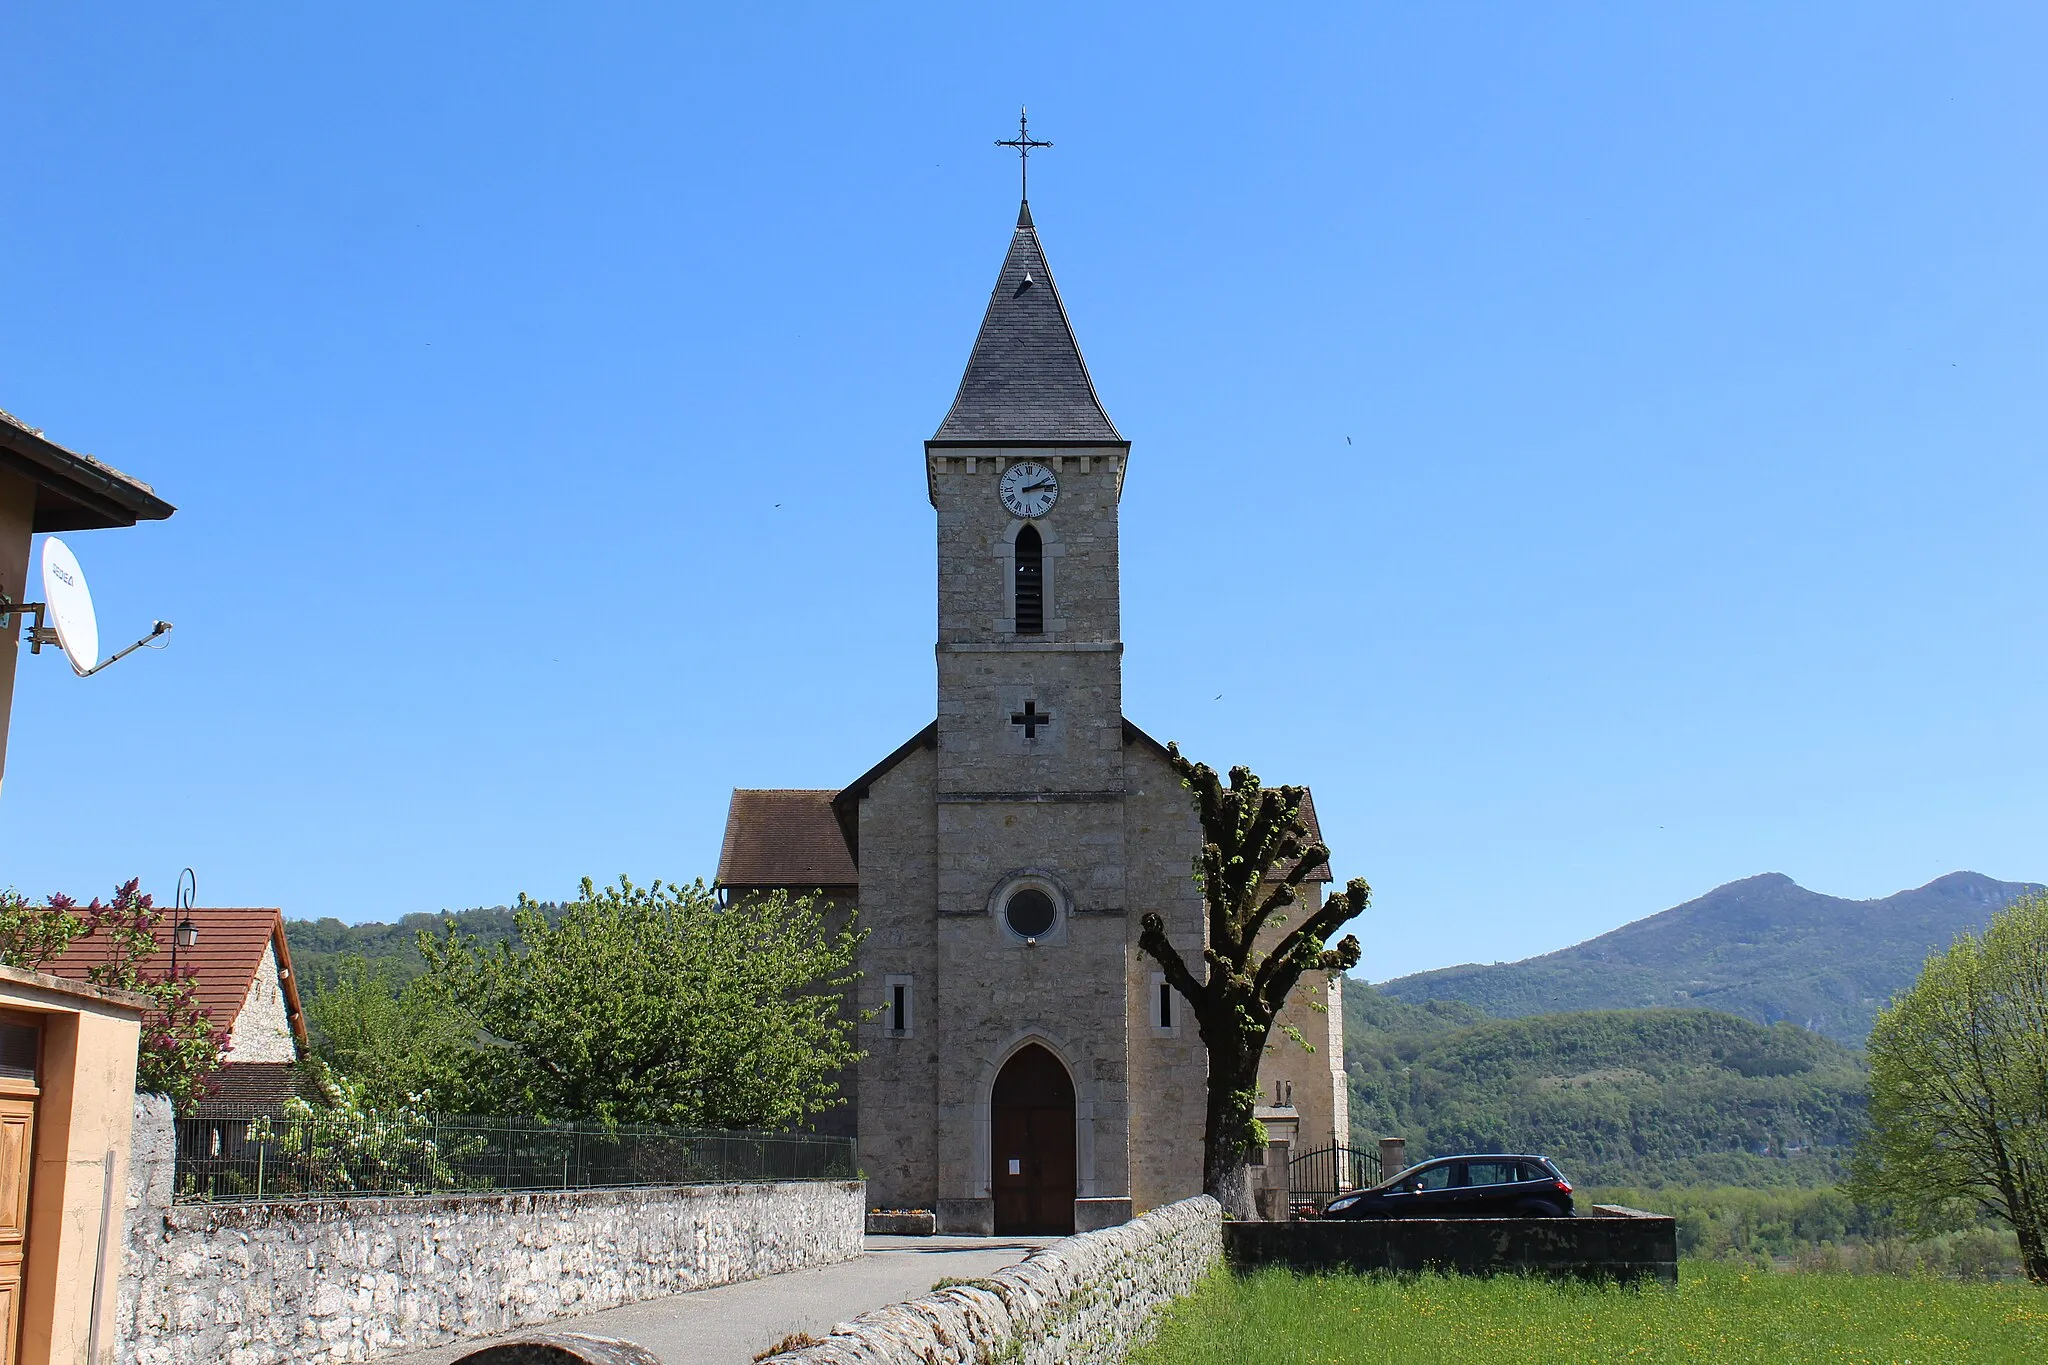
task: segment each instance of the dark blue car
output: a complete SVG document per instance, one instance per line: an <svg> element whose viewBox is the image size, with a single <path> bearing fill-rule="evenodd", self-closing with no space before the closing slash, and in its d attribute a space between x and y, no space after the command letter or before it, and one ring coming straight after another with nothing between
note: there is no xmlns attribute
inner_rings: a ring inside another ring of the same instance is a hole
<svg viewBox="0 0 2048 1365"><path fill-rule="evenodd" d="M1415 1165L1374 1186L1339 1196L1324 1209L1323 1217L1336 1220L1403 1217L1446 1218L1563 1217L1573 1213L1572 1186L1553 1162L1543 1156L1516 1154L1473 1154L1438 1158Z"/></svg>

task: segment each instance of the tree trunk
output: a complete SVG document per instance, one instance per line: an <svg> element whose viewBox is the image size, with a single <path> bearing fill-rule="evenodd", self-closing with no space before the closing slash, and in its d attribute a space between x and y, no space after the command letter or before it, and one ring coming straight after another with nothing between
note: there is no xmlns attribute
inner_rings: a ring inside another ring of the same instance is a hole
<svg viewBox="0 0 2048 1365"><path fill-rule="evenodd" d="M2033 1216L2034 1210L2029 1200L2013 1211L2017 1214L2011 1220L2017 1234L2023 1269L2028 1278L2036 1284L2048 1286L2048 1241L2044 1241L2041 1220Z"/></svg>
<svg viewBox="0 0 2048 1365"><path fill-rule="evenodd" d="M2030 1280L2039 1285L2048 1286L2048 1252L2044 1252L2039 1239L2035 1238L2031 1247L2023 1246L2022 1260L2025 1272Z"/></svg>
<svg viewBox="0 0 2048 1365"><path fill-rule="evenodd" d="M1247 1169L1247 1158L1251 1143L1251 1129L1258 1090L1258 1053L1223 1060L1212 1049L1208 1080L1204 1156L1204 1191L1220 1202L1225 1219L1250 1220L1258 1218Z"/></svg>

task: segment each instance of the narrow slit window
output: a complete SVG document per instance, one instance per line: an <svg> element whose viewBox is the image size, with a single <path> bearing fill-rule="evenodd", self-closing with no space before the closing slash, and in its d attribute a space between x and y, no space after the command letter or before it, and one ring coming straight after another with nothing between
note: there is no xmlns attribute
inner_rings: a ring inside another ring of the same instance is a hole
<svg viewBox="0 0 2048 1365"><path fill-rule="evenodd" d="M1152 1033L1156 1036L1178 1036L1176 1009L1176 993L1166 979L1163 973L1154 972L1149 975L1150 1019Z"/></svg>
<svg viewBox="0 0 2048 1365"><path fill-rule="evenodd" d="M1015 632L1021 635L1043 634L1044 628L1044 560L1042 539L1035 528L1027 525L1018 534L1014 546L1015 569Z"/></svg>
<svg viewBox="0 0 2048 1365"><path fill-rule="evenodd" d="M887 1034L893 1037L910 1037L914 1026L914 1008L913 978L908 974L888 976L885 980L883 1019Z"/></svg>

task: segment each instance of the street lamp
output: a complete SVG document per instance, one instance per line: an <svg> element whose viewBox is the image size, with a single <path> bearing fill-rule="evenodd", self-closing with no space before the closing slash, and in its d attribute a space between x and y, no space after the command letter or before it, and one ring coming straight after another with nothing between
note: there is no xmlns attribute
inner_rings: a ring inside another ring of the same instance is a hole
<svg viewBox="0 0 2048 1365"><path fill-rule="evenodd" d="M198 940L198 930L189 914L196 899L196 876L190 868L185 868L180 875L176 892L176 907L182 915L173 932L170 980L177 981L178 949L194 947Z"/></svg>
<svg viewBox="0 0 2048 1365"><path fill-rule="evenodd" d="M198 929L190 918L185 918L177 924L174 931L171 974L174 981L177 977L177 954L179 948L190 948L196 946L198 939Z"/></svg>

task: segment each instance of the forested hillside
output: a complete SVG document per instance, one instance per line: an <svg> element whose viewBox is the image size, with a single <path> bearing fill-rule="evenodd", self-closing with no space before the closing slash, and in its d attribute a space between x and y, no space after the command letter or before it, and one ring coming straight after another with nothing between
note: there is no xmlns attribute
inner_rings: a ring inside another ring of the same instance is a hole
<svg viewBox="0 0 2048 1365"><path fill-rule="evenodd" d="M1947 946L1958 932L1982 928L1992 914L2035 886L1960 872L1882 899L1856 902L1811 892L1779 873L1749 878L1574 946L1514 963L1458 966L1398 978L1379 987L1385 995L1410 1004L1433 999L1466 1003L1493 1017L1515 1017L1573 1010L1692 1006L1722 1011L1764 1024L1790 1021L1860 1048L1878 1010L1914 979L1928 953Z"/></svg>
<svg viewBox="0 0 2048 1365"><path fill-rule="evenodd" d="M405 916L395 923L378 922L346 924L334 918L286 921L287 942L305 994L312 995L333 979L335 964L346 955L359 955L386 966L399 980L409 980L425 969L417 947L417 935L423 930L438 936L450 918L466 933L489 945L515 937L514 913L508 906L469 909L447 915L418 913ZM542 907L554 918L553 905Z"/></svg>
<svg viewBox="0 0 2048 1365"><path fill-rule="evenodd" d="M1346 1061L1354 1138L1368 1144L1382 1135L1404 1136L1412 1157L1468 1150L1527 1150L1551 1155L1579 1182L1644 1186L1675 1183L1830 1184L1862 1124L1865 1074L1858 1055L1826 1038L1788 1024L1769 1027L1706 1009L1656 1009L1559 1013L1512 1020L1488 1019L1461 1002L1413 1004L1389 998L1363 982L1346 981Z"/></svg>

